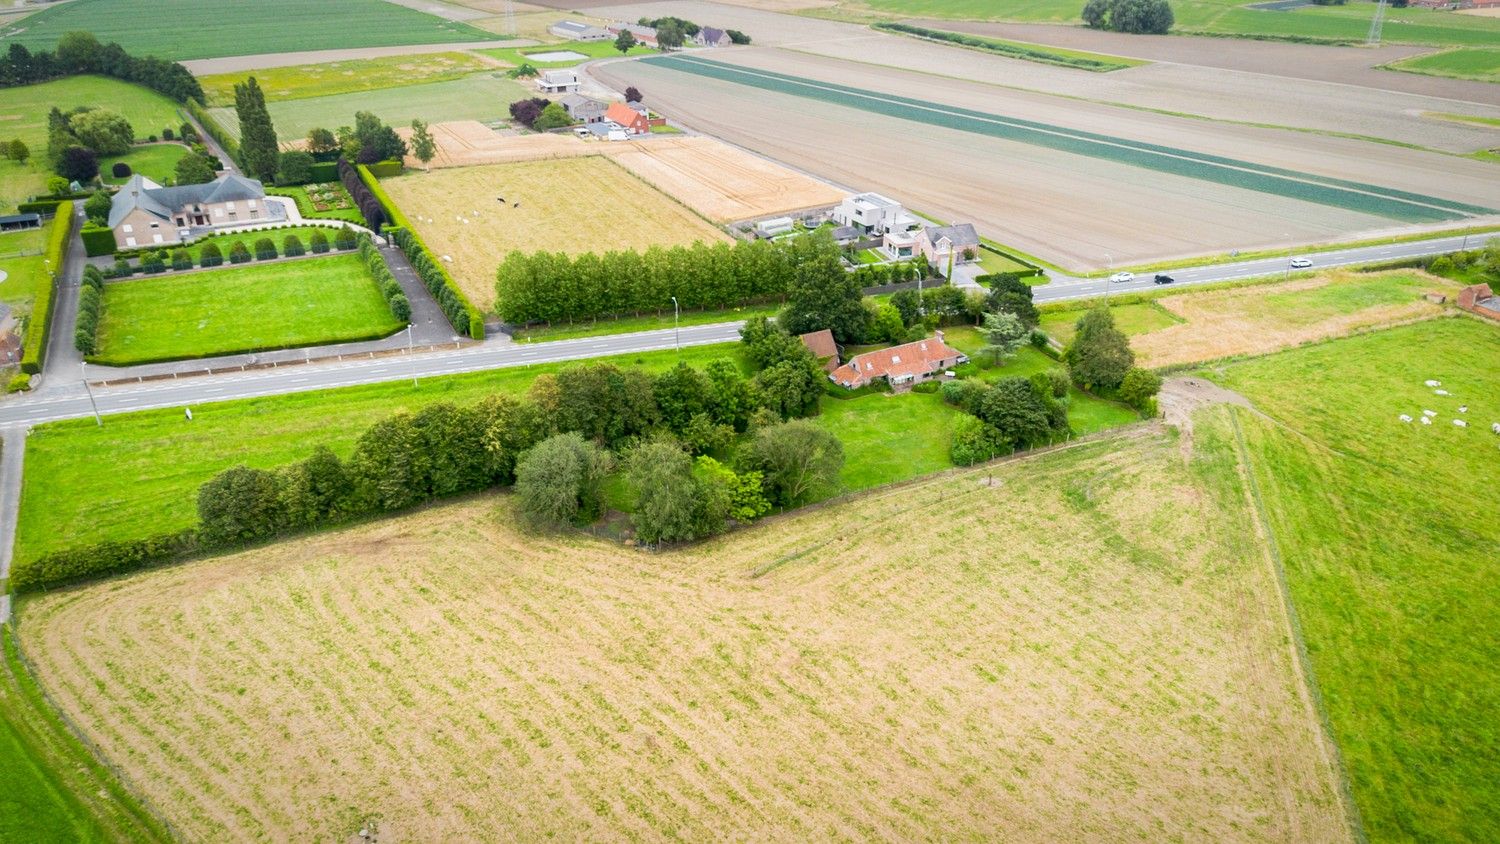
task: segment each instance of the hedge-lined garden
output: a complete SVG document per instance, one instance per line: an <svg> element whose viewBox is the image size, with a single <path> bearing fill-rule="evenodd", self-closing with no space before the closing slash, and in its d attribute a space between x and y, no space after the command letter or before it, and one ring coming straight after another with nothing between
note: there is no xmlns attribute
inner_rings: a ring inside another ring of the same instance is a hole
<svg viewBox="0 0 1500 844"><path fill-rule="evenodd" d="M45 358L47 341L50 334L51 306L55 291L57 273L61 271L68 242L71 236L74 218L72 200L63 200L58 204L44 252L44 267L48 268L48 278L37 288L23 346L21 365L23 373L33 375L41 372Z"/></svg>
<svg viewBox="0 0 1500 844"><path fill-rule="evenodd" d="M505 321L516 324L565 322L672 310L672 295L682 309L721 308L785 298L801 265L839 260L840 250L829 236L816 234L782 241L756 241L709 245L700 243L685 247L652 247L643 252L625 251L571 256L561 253L539 252L531 254L511 252L497 270L497 310Z"/></svg>
<svg viewBox="0 0 1500 844"><path fill-rule="evenodd" d="M358 247L358 235L352 229L314 226L286 226L242 233L231 232L207 236L187 246L170 246L117 253L115 264L104 272L105 278L124 278L139 273L150 275L172 270L187 270L195 267L210 268L226 264L240 264L274 259L283 256L293 257L309 253L324 254L332 250L349 251ZM130 258L139 258L136 264L131 264Z"/></svg>
<svg viewBox="0 0 1500 844"><path fill-rule="evenodd" d="M86 356L94 354L97 344L97 330L103 307L104 275L95 267L91 265L84 268L79 297L79 305L74 338L75 348Z"/></svg>
<svg viewBox="0 0 1500 844"><path fill-rule="evenodd" d="M359 237L359 252L388 305L393 316L403 323L409 323L411 315L410 303L400 285L391 272L383 257L367 234Z"/></svg>

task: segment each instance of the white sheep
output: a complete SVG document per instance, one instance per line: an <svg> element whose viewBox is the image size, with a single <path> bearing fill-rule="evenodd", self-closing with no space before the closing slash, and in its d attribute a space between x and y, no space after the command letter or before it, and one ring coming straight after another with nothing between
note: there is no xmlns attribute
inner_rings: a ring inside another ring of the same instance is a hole
<svg viewBox="0 0 1500 844"><path fill-rule="evenodd" d="M452 257L447 255L443 255L442 260L449 263L452 263L453 259Z"/></svg>
<svg viewBox="0 0 1500 844"><path fill-rule="evenodd" d="M1441 382L1436 380L1430 380L1430 379L1424 382L1427 387L1433 388L1441 386Z"/></svg>
<svg viewBox="0 0 1500 844"><path fill-rule="evenodd" d="M1492 432L1500 436L1500 422L1493 422L1491 428Z"/></svg>
<svg viewBox="0 0 1500 844"><path fill-rule="evenodd" d="M1468 409L1468 405L1462 405L1458 408L1458 412L1463 413L1467 413Z"/></svg>
<svg viewBox="0 0 1500 844"><path fill-rule="evenodd" d="M1400 421L1404 423L1410 423L1413 421L1413 417L1408 414L1401 414L1399 417Z"/></svg>
<svg viewBox="0 0 1500 844"><path fill-rule="evenodd" d="M1440 396L1447 396L1451 394L1443 389L1436 389L1433 394Z"/></svg>
<svg viewBox="0 0 1500 844"><path fill-rule="evenodd" d="M1427 416L1423 416L1420 421L1424 425L1432 425L1431 417Z"/></svg>
<svg viewBox="0 0 1500 844"><path fill-rule="evenodd" d="M1458 419L1453 419L1453 424L1458 427L1468 427L1468 423L1464 420Z"/></svg>
<svg viewBox="0 0 1500 844"><path fill-rule="evenodd" d="M1422 413L1424 417L1434 417L1438 414L1436 411L1424 409Z"/></svg>

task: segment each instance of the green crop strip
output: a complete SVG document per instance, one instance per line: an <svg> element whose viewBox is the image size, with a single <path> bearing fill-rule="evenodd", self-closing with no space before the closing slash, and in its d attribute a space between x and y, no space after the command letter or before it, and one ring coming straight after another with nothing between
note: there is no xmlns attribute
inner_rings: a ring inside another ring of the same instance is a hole
<svg viewBox="0 0 1500 844"><path fill-rule="evenodd" d="M703 76L927 124L994 137L1196 179L1409 222L1435 222L1470 216L1496 213L1493 209L1352 181L1308 174L1276 167L1124 139L828 83L811 81L768 71L747 69L685 56L644 58L648 63Z"/></svg>

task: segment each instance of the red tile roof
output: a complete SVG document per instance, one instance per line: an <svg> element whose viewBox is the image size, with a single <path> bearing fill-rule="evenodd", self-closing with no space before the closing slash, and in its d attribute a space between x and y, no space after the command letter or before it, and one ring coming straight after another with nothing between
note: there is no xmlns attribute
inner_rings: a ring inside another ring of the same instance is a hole
<svg viewBox="0 0 1500 844"><path fill-rule="evenodd" d="M646 117L623 103L615 102L610 104L604 115L605 119L616 123L627 129L634 129L638 131L643 131L648 129Z"/></svg>
<svg viewBox="0 0 1500 844"><path fill-rule="evenodd" d="M928 374L946 366L961 356L960 352L950 347L939 337L932 338L859 355L833 372L834 380L843 384L867 382L880 377L892 378L907 375L915 376Z"/></svg>

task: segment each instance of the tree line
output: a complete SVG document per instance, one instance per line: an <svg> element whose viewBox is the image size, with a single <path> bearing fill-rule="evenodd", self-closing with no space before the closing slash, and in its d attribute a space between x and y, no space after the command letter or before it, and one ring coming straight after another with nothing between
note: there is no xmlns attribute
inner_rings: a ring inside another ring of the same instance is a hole
<svg viewBox="0 0 1500 844"><path fill-rule="evenodd" d="M71 75L97 74L148 87L182 104L190 100L204 103L204 96L200 83L182 64L153 57L134 57L117 43L102 44L89 32L69 32L60 38L54 51L32 52L22 44L13 42L0 60L0 88L37 83Z"/></svg>
<svg viewBox="0 0 1500 844"><path fill-rule="evenodd" d="M623 251L570 255L545 251L528 254L516 250L505 257L497 271L497 310L505 321L515 324L567 322L645 313L659 313L672 307L671 297L676 295L680 308L723 308L751 302L778 299L786 295L800 266L816 261L838 263L838 247L827 236L807 236L774 242L760 241L669 247L652 246L643 252Z"/></svg>

